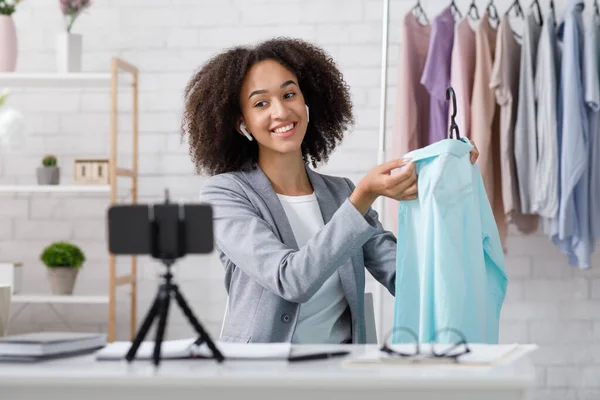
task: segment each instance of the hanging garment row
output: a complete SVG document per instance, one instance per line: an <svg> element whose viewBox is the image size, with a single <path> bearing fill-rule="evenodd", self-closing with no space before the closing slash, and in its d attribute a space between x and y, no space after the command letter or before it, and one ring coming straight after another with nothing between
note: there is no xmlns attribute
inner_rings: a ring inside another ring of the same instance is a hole
<svg viewBox="0 0 600 400"><path fill-rule="evenodd" d="M456 93L457 109L456 122L462 134L476 142L480 153L478 164L505 252L508 227L511 223L524 235L543 230L568 258L571 265L588 268L596 239L600 237L600 99L600 16L596 0L589 20L583 18L584 0L570 0L559 22L552 1L545 15L536 0L525 11L516 0L501 17L491 0L481 14L473 2L464 16L453 1L430 22L419 2L404 18L391 156L396 158L445 138L449 123L448 102L444 96L449 85ZM517 35L510 22L514 17L523 19L523 30ZM397 207L390 207L389 221L395 221Z"/></svg>

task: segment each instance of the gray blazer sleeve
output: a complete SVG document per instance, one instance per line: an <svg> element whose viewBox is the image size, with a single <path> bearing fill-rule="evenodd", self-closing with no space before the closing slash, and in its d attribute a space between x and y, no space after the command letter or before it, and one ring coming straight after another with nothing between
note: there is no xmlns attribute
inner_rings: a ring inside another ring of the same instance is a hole
<svg viewBox="0 0 600 400"><path fill-rule="evenodd" d="M248 197L244 190L236 180L226 175L216 175L204 185L202 199L213 206L215 246L221 251L240 269L268 290L291 302L302 303L307 301L337 269L344 262L350 258L355 248L364 245L379 230L367 221L348 199L344 201L327 224L299 250L288 247L275 235L271 227L261 216Z"/></svg>
<svg viewBox="0 0 600 400"><path fill-rule="evenodd" d="M364 218L373 226L376 228L375 232L372 236L363 246L363 250L365 262L365 266L371 275L379 282L388 289L391 294L395 295L396 260L397 246L397 241L392 232L385 230L379 220L378 213L370 207ZM352 191L355 189L355 185L349 179L345 178Z"/></svg>

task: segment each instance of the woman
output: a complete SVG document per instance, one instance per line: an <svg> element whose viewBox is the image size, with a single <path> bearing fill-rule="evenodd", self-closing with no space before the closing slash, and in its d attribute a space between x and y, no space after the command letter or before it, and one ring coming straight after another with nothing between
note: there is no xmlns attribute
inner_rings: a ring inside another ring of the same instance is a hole
<svg viewBox="0 0 600 400"><path fill-rule="evenodd" d="M396 239L392 233L384 230L371 206L379 196L402 200L416 199L417 193L415 166L406 160L389 161L370 170L355 187L349 179L318 174L309 167L326 161L353 121L350 93L342 75L328 55L320 49L300 40L277 39L264 42L254 47L237 47L215 56L196 73L186 87L183 133L188 136L191 156L199 172L213 175L204 186L202 199L213 206L215 245L226 272L225 281L229 299L221 340L241 342L365 343L364 303L365 268L394 295L396 268ZM476 151L470 158L473 163L477 156ZM402 167L400 173L391 172Z"/></svg>

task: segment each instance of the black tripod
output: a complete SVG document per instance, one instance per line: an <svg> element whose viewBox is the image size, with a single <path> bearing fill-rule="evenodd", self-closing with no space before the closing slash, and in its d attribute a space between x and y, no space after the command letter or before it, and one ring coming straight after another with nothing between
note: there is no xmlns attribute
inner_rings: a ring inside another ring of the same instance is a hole
<svg viewBox="0 0 600 400"><path fill-rule="evenodd" d="M149 311L126 356L127 361L131 362L134 358L138 348L145 337L155 318L158 318L158 324L153 355L153 361L156 366L160 363L161 346L164 335L171 297L174 296L177 303L196 331L199 335L198 340L194 343L198 345L205 342L213 354L213 358L220 362L224 361L224 357L217 348L212 340L195 316L180 292L177 285L171 282L172 276L170 268L173 263L172 260L163 261L167 268L167 273L163 275L165 282L160 285L157 295Z"/></svg>
<svg viewBox="0 0 600 400"><path fill-rule="evenodd" d="M182 257L186 254L185 243L185 224L179 212L175 207L167 211L172 212L172 218L168 219L159 211L152 215L150 233L151 253L154 258L161 259L167 270L163 276L165 280L160 286L156 297L149 311L126 356L128 363L133 360L138 349L146 335L155 318L158 318L158 324L153 355L153 364L158 365L160 361L161 346L164 335L171 298L173 296L189 321L199 335L195 343L199 345L205 342L211 351L214 358L219 362L223 361L224 357L193 313L179 290L178 286L172 282L171 267L177 258ZM169 223L163 223L163 229L159 233L159 224L157 220L162 219L169 222L176 221L176 226L169 227ZM169 247L171 251L160 251ZM167 196L166 204L170 203Z"/></svg>

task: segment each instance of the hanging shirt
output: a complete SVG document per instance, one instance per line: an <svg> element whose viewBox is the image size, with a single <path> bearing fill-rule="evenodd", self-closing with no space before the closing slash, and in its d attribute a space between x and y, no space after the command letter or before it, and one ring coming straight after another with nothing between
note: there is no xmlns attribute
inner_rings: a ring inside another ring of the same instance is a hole
<svg viewBox="0 0 600 400"><path fill-rule="evenodd" d="M536 108L534 78L536 74L535 69L538 43L541 31L541 27L533 13L529 12L526 18L522 38L519 78L519 88L517 114L514 132L514 157L521 211L524 214L533 214L533 198L535 189L536 167L538 158L537 149Z"/></svg>
<svg viewBox="0 0 600 400"><path fill-rule="evenodd" d="M496 30L489 24L489 16L487 11L483 14L475 31L476 43L476 61L471 106L471 132L472 140L477 144L480 155L477 160L482 176L487 195L490 200L503 246L506 239L507 229L503 203L501 194L502 190L499 146L499 108L496 102L494 91L488 86L491 80L496 44Z"/></svg>
<svg viewBox="0 0 600 400"><path fill-rule="evenodd" d="M535 171L535 183L533 193L533 212L538 214L546 221L544 231L550 235L550 221L556 217L558 212L559 174L559 168L560 162L558 148L558 123L557 119L558 111L558 93L560 65L560 57L555 28L555 19L549 11L542 28L537 53L537 60L535 79L535 97L537 101L537 113L536 120L538 147L538 159Z"/></svg>
<svg viewBox="0 0 600 400"><path fill-rule="evenodd" d="M296 326L292 339L292 343L317 344L330 343L339 344L352 338L349 318L342 317L348 305L343 290L338 272L331 276L307 302L301 304ZM277 194L287 217L299 248L303 247L311 237L323 227L324 223L316 195L290 196Z"/></svg>
<svg viewBox="0 0 600 400"><path fill-rule="evenodd" d="M457 107L455 120L462 135L466 137L471 137L471 97L472 93L475 68L475 31L470 27L469 17L467 15L455 26L454 41L452 49L451 66L451 73L450 84L455 91Z"/></svg>
<svg viewBox="0 0 600 400"><path fill-rule="evenodd" d="M421 79L421 82L428 91L431 97L430 110L430 118L428 144L436 142L446 137L448 122L448 118L449 104L446 98L446 90L450 83L450 70L451 66L450 62L453 46L455 21L450 7L446 7L433 21L426 62Z"/></svg>
<svg viewBox="0 0 600 400"><path fill-rule="evenodd" d="M424 146L428 140L430 97L426 89L420 83L427 55L431 27L420 23L414 15L409 12L404 16L401 35L401 44L398 71L398 79L393 129L389 159L398 159L403 157L407 152ZM385 220L389 221L388 229L395 231L398 201L386 197L386 204L387 216Z"/></svg>
<svg viewBox="0 0 600 400"><path fill-rule="evenodd" d="M514 222L520 231L526 233L534 232L537 228L537 216L523 215L521 211L514 154L514 130L519 99L518 95L521 46L516 40L510 24L507 13L501 20L498 29L493 69L490 84L490 88L494 90L496 101L500 107L500 153L502 201L507 222Z"/></svg>
<svg viewBox="0 0 600 400"><path fill-rule="evenodd" d="M431 28L427 25L422 25L412 13L407 13L403 22L401 37L402 42L399 61L395 116L392 139L392 158L400 158L405 154L410 151L424 146L427 140L429 129L429 119L430 97L427 91L420 83L427 55Z"/></svg>
<svg viewBox="0 0 600 400"><path fill-rule="evenodd" d="M587 113L584 101L584 93L582 71L583 48L584 38L582 15L584 4L582 0L570 0L563 22L559 25L558 36L563 42L563 47L559 99L560 108L559 119L559 129L561 133L559 139L560 161L560 194L558 216L552 238L553 241L569 259L569 264L589 269L592 247L589 222L589 180L586 175L588 167L588 146L589 146Z"/></svg>
<svg viewBox="0 0 600 400"><path fill-rule="evenodd" d="M592 241L600 237L600 122L600 81L599 77L600 73L600 17L593 14L590 18L585 36L584 65L584 76L585 100L587 108L589 124L589 165L588 170L590 191L589 195L590 215L590 229L592 237Z"/></svg>
<svg viewBox="0 0 600 400"><path fill-rule="evenodd" d="M439 329L454 328L463 333L468 343L488 343L493 344L498 342L500 312L505 298L507 283L503 251L493 213L485 191L483 181L478 167L470 162L470 152L473 146L464 139L447 139L407 154L415 162L418 179L419 195L417 200L401 202L398 213L397 265L396 278L394 327L408 327L418 334L419 340L425 343L433 341ZM446 343L456 339L455 335L442 335L437 338L438 343ZM407 336L398 334L391 339L397 343Z"/></svg>

